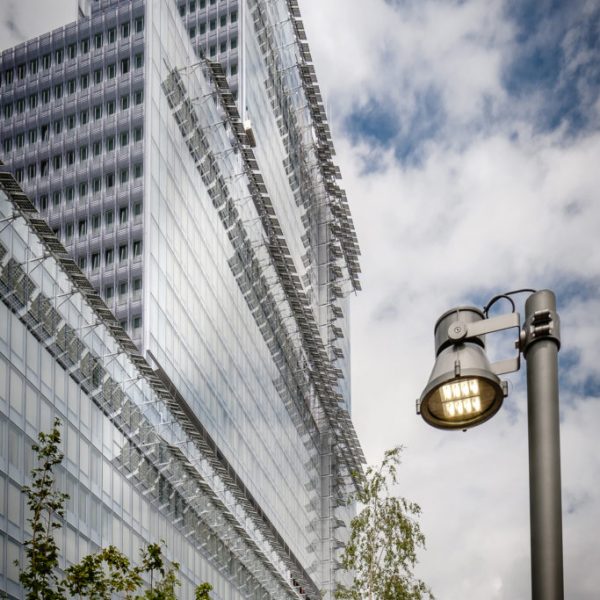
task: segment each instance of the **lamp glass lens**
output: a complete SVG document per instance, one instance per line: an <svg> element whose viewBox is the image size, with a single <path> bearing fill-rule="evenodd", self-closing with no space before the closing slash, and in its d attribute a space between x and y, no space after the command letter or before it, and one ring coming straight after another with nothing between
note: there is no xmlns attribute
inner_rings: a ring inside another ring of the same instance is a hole
<svg viewBox="0 0 600 600"><path fill-rule="evenodd" d="M466 378L452 381L437 388L431 396L428 404L430 412L436 417L446 421L461 421L475 418L488 410L494 402L496 395L496 388L483 378Z"/></svg>

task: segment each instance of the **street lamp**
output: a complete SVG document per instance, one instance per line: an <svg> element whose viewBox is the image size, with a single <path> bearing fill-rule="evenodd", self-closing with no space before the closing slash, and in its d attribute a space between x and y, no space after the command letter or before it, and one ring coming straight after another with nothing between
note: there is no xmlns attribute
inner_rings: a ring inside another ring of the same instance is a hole
<svg viewBox="0 0 600 600"><path fill-rule="evenodd" d="M459 307L446 312L438 320L434 328L436 359L430 378L417 404L417 411L429 425L442 429L466 429L485 422L497 413L507 395L507 384L498 376L519 370L521 352L527 361L527 377L532 588L532 600L563 600L562 521L561 500L558 383L558 353L560 346L560 328L554 292L548 291L518 290L494 297L483 310L472 307ZM518 351L515 357L493 363L489 362L485 349L485 334L518 327L520 334L515 345ZM525 304L525 320L522 327L510 296L524 291L532 292ZM502 298L510 300L514 312L494 317L487 317L492 304Z"/></svg>

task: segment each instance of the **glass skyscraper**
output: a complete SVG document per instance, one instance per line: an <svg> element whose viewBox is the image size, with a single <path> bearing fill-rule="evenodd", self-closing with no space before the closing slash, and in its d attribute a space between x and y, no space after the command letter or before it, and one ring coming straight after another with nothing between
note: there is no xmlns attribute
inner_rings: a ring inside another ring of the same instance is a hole
<svg viewBox="0 0 600 600"><path fill-rule="evenodd" d="M364 459L350 419L348 296L359 288L358 248L344 191L338 185L340 174L296 0L103 1L82 3L80 20L4 52L0 60L0 287L0 397L2 458L0 462L0 589L20 598L13 560L22 557L21 543L27 535L21 488L31 467L31 443L56 415L63 421L66 458L58 476L70 498L62 537L63 566L100 546L116 544L135 559L139 546L164 538L170 558L182 563L182 598L192 597L192 584L207 580L215 586L214 598L317 598L331 594L340 575L338 559L350 513L345 500Z"/></svg>

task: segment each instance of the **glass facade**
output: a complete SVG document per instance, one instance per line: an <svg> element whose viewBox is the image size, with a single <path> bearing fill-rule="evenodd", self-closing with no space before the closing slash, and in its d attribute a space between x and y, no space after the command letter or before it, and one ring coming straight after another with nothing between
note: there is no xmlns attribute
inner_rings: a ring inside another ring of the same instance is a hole
<svg viewBox="0 0 600 600"><path fill-rule="evenodd" d="M3 53L0 64L2 158L49 225L46 232L12 224L3 231L2 271L11 285L27 276L44 297L28 291L18 307L7 284L3 295L7 319L20 333L2 332L6 368L21 367L12 345L19 338L36 340L39 358L52 366L54 377L43 391L22 369L23 383L39 391L36 402L65 422L65 438L87 450L73 455L73 480L63 479L75 500L68 517L81 553L115 542L133 557L141 543L165 539L186 580L181 597L189 597L192 583L207 580L216 587L215 598L315 598L332 591L339 576L338 556L351 512L345 501L363 457L350 420L348 296L358 285L358 250L344 192L338 187L339 171L332 162L333 148L297 5L291 0L153 2L101 0L72 24ZM95 428L75 417L53 387L78 389L73 406L103 417L101 448L94 445ZM29 259L27 244L41 244L55 252L58 237L75 262ZM41 309L52 316L50 327L63 346L58 349L35 335ZM45 421L28 429L24 420L16 424L23 456ZM98 502L100 537L88 534L87 514L93 499ZM23 540L24 530L9 529L7 521L5 555ZM4 470L18 492L29 469L21 462L19 476ZM2 418L12 423L12 393L6 392ZM101 492L96 498L89 479L100 464ZM75 457L92 456L94 448L100 453L96 467L86 458L87 475ZM70 285L82 284L84 301L64 288L66 276ZM147 515L144 523L132 514L134 504ZM4 583L9 593L19 597L12 578ZM4 213L10 215L10 192L5 192ZM114 361L114 343L125 349ZM76 373L88 373L93 385Z"/></svg>

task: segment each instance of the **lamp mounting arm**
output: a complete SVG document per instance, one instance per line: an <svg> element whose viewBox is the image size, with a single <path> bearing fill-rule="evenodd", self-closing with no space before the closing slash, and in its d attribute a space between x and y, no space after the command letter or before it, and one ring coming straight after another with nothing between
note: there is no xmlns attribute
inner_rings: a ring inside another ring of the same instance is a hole
<svg viewBox="0 0 600 600"><path fill-rule="evenodd" d="M513 312L494 317L483 319L468 323L461 321L456 321L450 324L448 331L448 337L456 343L463 342L487 334L513 328L520 329L520 317L518 312ZM491 370L497 375L518 371L520 367L520 351L516 357L496 362L491 364Z"/></svg>

